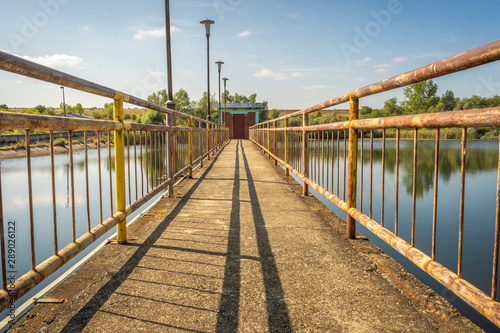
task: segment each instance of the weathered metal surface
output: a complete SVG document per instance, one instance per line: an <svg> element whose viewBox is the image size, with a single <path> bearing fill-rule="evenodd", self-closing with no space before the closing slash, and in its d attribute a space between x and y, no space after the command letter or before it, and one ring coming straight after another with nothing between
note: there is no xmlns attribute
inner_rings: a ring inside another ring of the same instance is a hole
<svg viewBox="0 0 500 333"><path fill-rule="evenodd" d="M112 121L98 120L90 120L76 119L67 117L49 116L25 114L9 112L0 112L0 128L4 130L46 130L50 131L59 130L97 130L101 131L116 130L122 127L120 123Z"/></svg>
<svg viewBox="0 0 500 333"><path fill-rule="evenodd" d="M496 301L497 297L497 293L498 271L499 259L500 237L500 135L499 137L499 151L497 179L496 207L495 224L495 232L494 243L493 260L492 285L491 292L491 298Z"/></svg>
<svg viewBox="0 0 500 333"><path fill-rule="evenodd" d="M349 130L349 141L348 164L348 177L347 204L348 208L356 207L356 199L357 195L356 191L357 187L357 164L358 142L358 134L357 130L351 127ZM349 215L347 216L346 235L347 238L356 238L356 221ZM351 98L349 115L350 121L358 119L359 111L359 100L356 98Z"/></svg>
<svg viewBox="0 0 500 333"><path fill-rule="evenodd" d="M500 107L495 107L491 108L477 109L444 112L421 114L368 119L363 119L351 122L351 126L358 129L371 129L394 128L436 128L459 127L498 127L500 123Z"/></svg>
<svg viewBox="0 0 500 333"><path fill-rule="evenodd" d="M124 133L123 129L114 131L115 171L116 201L117 211L126 214L126 187L125 170ZM126 218L117 224L117 237L118 243L123 244L127 243L127 233ZM123 99L119 98L114 98L114 120L123 124Z"/></svg>
<svg viewBox="0 0 500 333"><path fill-rule="evenodd" d="M463 127L462 134L461 162L461 171L460 194L459 222L459 229L458 252L457 274L460 278L462 277L463 261L463 250L464 228L464 224L465 192L465 179L466 157L467 129Z"/></svg>
<svg viewBox="0 0 500 333"><path fill-rule="evenodd" d="M309 148L308 150L309 144L309 133L305 131L303 131L302 140L303 140L302 145L302 152L303 174L305 178L309 178ZM308 196L309 194L308 187L306 182L303 182L303 191L302 195L304 196ZM303 126L306 127L308 126L308 115L304 113L303 116Z"/></svg>

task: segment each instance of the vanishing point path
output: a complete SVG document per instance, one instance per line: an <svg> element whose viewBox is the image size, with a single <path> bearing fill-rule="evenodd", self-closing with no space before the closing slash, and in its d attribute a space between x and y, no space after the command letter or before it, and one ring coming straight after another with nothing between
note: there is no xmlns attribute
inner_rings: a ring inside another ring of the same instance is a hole
<svg viewBox="0 0 500 333"><path fill-rule="evenodd" d="M376 253L370 242L363 240L348 241L310 204L311 198L302 198L292 180L288 180L248 140L233 140L201 168L197 169L193 179L184 180L172 199L164 198L147 214L129 228L130 245L109 244L78 271L47 295L46 299L65 299L63 304L38 304L11 328L12 332L281 332L473 332L480 331L431 291L419 298L411 294L425 294L425 287L418 286L417 291L406 292L400 289L378 263L374 263L360 248L372 246L367 252Z"/></svg>

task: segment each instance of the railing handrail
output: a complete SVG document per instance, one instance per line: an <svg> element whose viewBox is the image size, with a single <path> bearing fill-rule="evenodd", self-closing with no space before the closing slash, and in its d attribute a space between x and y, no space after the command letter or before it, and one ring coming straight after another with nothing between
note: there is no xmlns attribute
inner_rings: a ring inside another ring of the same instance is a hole
<svg viewBox="0 0 500 333"><path fill-rule="evenodd" d="M361 98L402 87L423 81L450 74L500 60L500 40L495 41L430 64L369 85L355 90L293 113L258 124L261 125L271 123L321 110L333 106L348 102L352 98ZM256 125L251 128L255 128Z"/></svg>
<svg viewBox="0 0 500 333"><path fill-rule="evenodd" d="M175 116L186 118L190 118L199 122L215 125L219 125L218 124L159 105L122 92L60 71L36 63L8 53L0 51L0 70L2 70L51 83L71 88L85 92L113 99L117 97L122 97L124 102Z"/></svg>

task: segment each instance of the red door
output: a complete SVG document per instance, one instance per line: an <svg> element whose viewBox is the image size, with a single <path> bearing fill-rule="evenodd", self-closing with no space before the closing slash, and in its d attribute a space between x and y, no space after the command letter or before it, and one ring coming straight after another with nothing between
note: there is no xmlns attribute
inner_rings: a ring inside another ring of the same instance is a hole
<svg viewBox="0 0 500 333"><path fill-rule="evenodd" d="M245 139L245 115L243 114L235 114L233 115L234 133L234 139Z"/></svg>

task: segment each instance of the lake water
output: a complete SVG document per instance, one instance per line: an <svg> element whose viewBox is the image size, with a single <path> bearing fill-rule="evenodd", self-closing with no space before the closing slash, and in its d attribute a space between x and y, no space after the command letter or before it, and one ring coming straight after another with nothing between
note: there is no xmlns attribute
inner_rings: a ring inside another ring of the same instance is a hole
<svg viewBox="0 0 500 333"><path fill-rule="evenodd" d="M492 264L493 256L499 147L498 141L468 141L466 160L463 271L463 277L488 295L491 293ZM457 273L459 217L460 199L461 141L440 141L438 196L436 260L454 272ZM434 165L435 141L418 141L416 201L416 221L415 246L431 257L434 182ZM344 144L340 142L340 160L337 167L337 145L334 141L332 157L332 143L325 144L322 148L319 143L310 143L310 176L318 183L344 200ZM400 140L399 182L399 236L410 243L411 237L413 176L413 140ZM401 255L358 223L357 229L404 266L409 271L435 290L454 305L464 314L488 331L500 331L497 327L489 322ZM395 210L395 176L396 144L395 140L387 140L385 150L385 192L384 215L385 227L394 232ZM373 144L373 185L372 218L380 224L382 207L381 195L382 187L382 140L375 140ZM369 215L370 158L369 141L365 139L363 153L363 197L360 198L361 163L358 163L358 193L357 208L360 209L362 200L362 213ZM312 193L345 220L345 213L311 189ZM339 192L337 192L337 172L340 172ZM301 161L291 161L292 164L299 165ZM361 147L358 156L360 161ZM322 166L325 170L323 176Z"/></svg>
<svg viewBox="0 0 500 333"><path fill-rule="evenodd" d="M15 222L16 258L14 271L17 278L31 269L31 261L29 221L28 183L26 159L22 158L1 159L1 179L5 232L7 236L7 222ZM31 158L32 172L35 235L36 265L40 264L54 253L51 165L50 156L40 156ZM69 153L55 155L55 166L58 242L59 251L72 241L72 219L71 178ZM73 153L74 169L74 178L76 237L80 237L87 232L87 204L85 168L85 153L83 149ZM100 148L101 160L102 204L103 219L107 219L116 208L116 199L113 148L110 159L108 148ZM101 220L101 212L99 186L98 150L88 149L88 160L90 209L91 228L95 227ZM151 190L153 181L151 174L151 166L149 166L149 177L146 176L146 164L134 163L133 147L131 147L130 170L132 180L130 189L132 202L145 191ZM17 308L89 253L108 237L115 233L116 228L112 228L109 232L98 240L26 295L16 302ZM139 214L144 208L127 217L128 222ZM136 191L135 184L136 165L138 178ZM1 320L7 316L7 312L3 311ZM129 189L127 183L127 205L129 201L128 193ZM151 202L165 193L159 193ZM139 147L137 147L137 156L139 161ZM113 186L110 192L110 181ZM126 176L129 168L126 167Z"/></svg>

